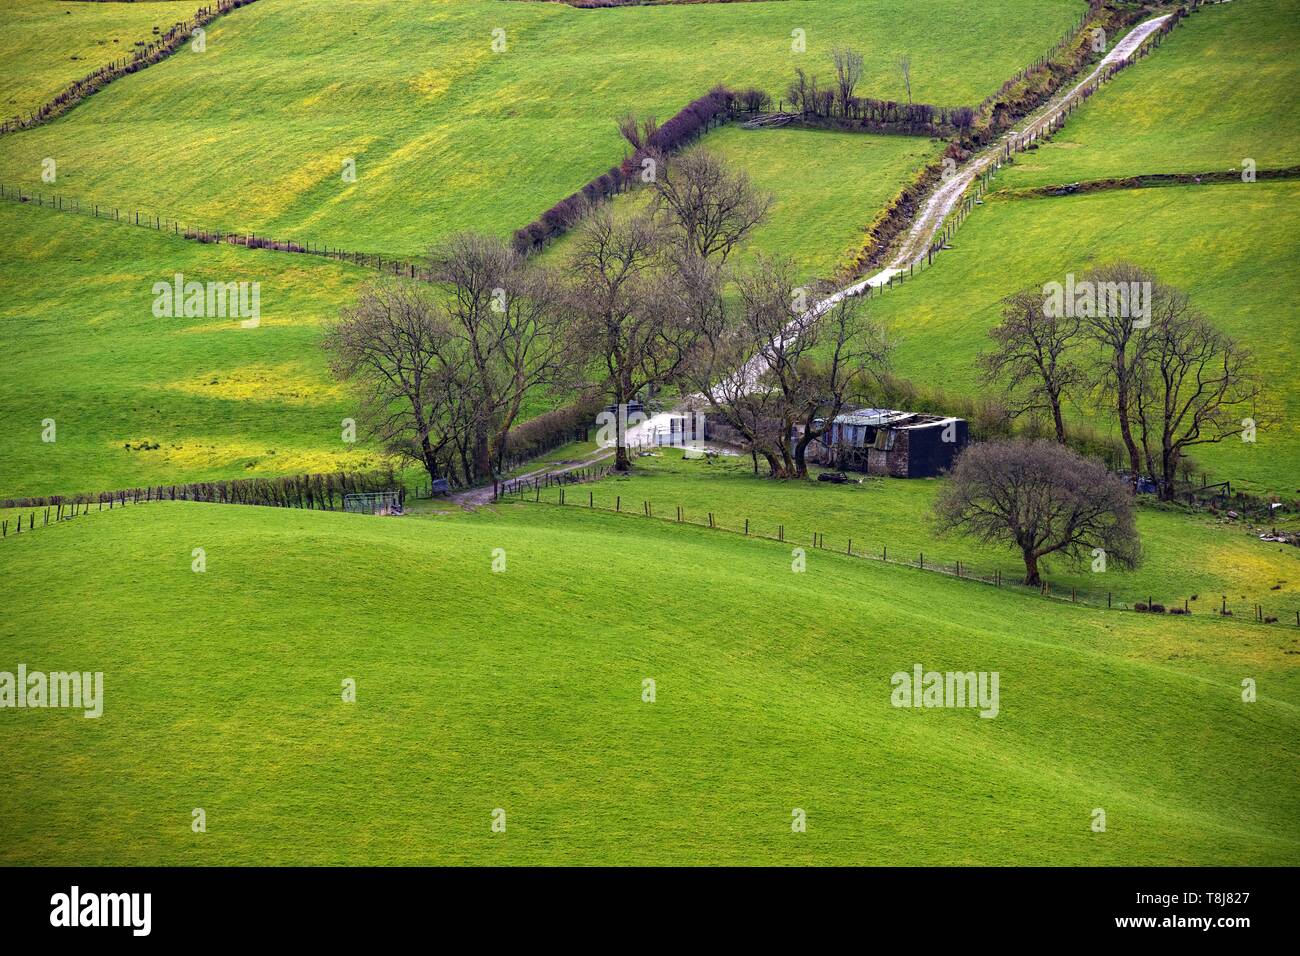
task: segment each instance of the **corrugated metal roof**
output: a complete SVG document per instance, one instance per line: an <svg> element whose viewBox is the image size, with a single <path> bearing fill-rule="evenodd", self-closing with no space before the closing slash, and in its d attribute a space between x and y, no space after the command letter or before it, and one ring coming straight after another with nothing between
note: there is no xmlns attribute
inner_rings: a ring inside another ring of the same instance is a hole
<svg viewBox="0 0 1300 956"><path fill-rule="evenodd" d="M835 423L854 426L866 426L879 427L908 418L912 413L886 409L860 409L854 412L843 413L834 419Z"/></svg>

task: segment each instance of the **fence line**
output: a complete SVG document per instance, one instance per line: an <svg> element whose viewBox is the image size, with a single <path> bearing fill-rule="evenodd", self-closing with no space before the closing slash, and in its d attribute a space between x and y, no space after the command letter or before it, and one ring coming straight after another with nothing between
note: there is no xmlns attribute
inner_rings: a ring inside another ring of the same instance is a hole
<svg viewBox="0 0 1300 956"><path fill-rule="evenodd" d="M203 28L224 14L255 1L253 0L218 0L216 7L206 6L198 8L192 18L174 24L161 34L158 40L136 47L131 54L101 66L80 79L73 82L24 118L19 115L0 123L0 135L38 126L69 111L88 96L102 89L115 80L153 65L175 53L191 38L196 30Z"/></svg>
<svg viewBox="0 0 1300 956"><path fill-rule="evenodd" d="M825 534L805 531L801 536L787 536L786 526L779 523L775 534L758 532L747 517L742 528L725 527L717 521L715 513L706 511L702 520L693 520L679 504L668 515L656 513L653 502L614 495L614 507L596 504L593 491L575 501L566 500L564 486L578 482L553 481L533 482L522 480L502 492L501 497L526 502L653 519L790 545L939 574L1001 588L1008 587L1019 593L1036 594L1044 599L1105 610L1121 610L1182 616L1209 605L1213 615L1266 624L1285 624L1300 627L1300 610L1271 613L1261 604L1252 602L1246 605L1230 602L1226 595L1218 594L1218 600L1201 601L1199 594L1184 596L1181 605L1171 605L1168 609L1150 593L1144 599L1128 600L1112 591L1089 591L1077 587L1055 588L1048 581L1038 588L1005 578L1000 570L980 572L964 560L943 560L919 550L915 556L900 557L900 551L883 544L878 551L854 550L852 537L847 538L843 548L827 547ZM555 500L542 498L541 491L556 487L559 493Z"/></svg>
<svg viewBox="0 0 1300 956"><path fill-rule="evenodd" d="M42 527L49 525L52 508L55 523L90 513L156 501L183 501L340 511L346 494L396 490L399 495L399 502L404 503L407 492L406 484L391 470L380 472L341 472L266 478L234 479L173 485L154 485L85 494L0 501L0 508L19 511L15 521L0 517L0 538L35 530L37 513L44 516ZM23 525L24 510L29 520Z"/></svg>

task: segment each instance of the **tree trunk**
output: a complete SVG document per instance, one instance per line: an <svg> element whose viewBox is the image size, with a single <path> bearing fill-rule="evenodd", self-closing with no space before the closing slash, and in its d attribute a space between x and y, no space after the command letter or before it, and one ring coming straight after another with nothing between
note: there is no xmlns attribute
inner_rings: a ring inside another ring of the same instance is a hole
<svg viewBox="0 0 1300 956"><path fill-rule="evenodd" d="M1050 398L1057 442L1063 445L1067 444L1059 394L1052 394Z"/></svg>
<svg viewBox="0 0 1300 956"><path fill-rule="evenodd" d="M807 478L806 449L811 440L806 431L805 433L796 444L794 451L795 476L801 479Z"/></svg>
<svg viewBox="0 0 1300 956"><path fill-rule="evenodd" d="M1120 381L1117 390L1117 411L1121 435L1129 456L1132 473L1132 483L1135 493L1138 486L1138 482L1141 471L1141 458L1135 441L1133 437L1129 418L1128 399L1128 387L1126 382Z"/></svg>
<svg viewBox="0 0 1300 956"><path fill-rule="evenodd" d="M1026 549L1022 549L1023 557L1026 570L1024 584L1034 586L1041 585L1041 579L1038 566L1038 557L1032 550Z"/></svg>

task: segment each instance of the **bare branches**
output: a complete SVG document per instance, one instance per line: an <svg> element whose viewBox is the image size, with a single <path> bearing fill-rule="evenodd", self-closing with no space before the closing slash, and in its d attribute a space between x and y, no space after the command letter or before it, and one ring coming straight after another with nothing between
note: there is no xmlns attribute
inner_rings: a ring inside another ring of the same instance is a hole
<svg viewBox="0 0 1300 956"><path fill-rule="evenodd" d="M848 117L855 90L862 77L864 64L863 56L857 51L847 47L835 47L829 54L836 73L836 90L842 116Z"/></svg>
<svg viewBox="0 0 1300 956"><path fill-rule="evenodd" d="M1044 309L1044 296L1038 291L1026 290L1007 297L1004 301L1002 322L988 332L996 344L995 350L980 357L985 381L1003 381L1010 411L1015 417L1028 413L1048 413L1052 418L1058 443L1067 441L1061 403L1068 393L1085 385L1086 375L1076 360L1081 321L1076 317Z"/></svg>
<svg viewBox="0 0 1300 956"><path fill-rule="evenodd" d="M725 262L737 244L768 218L772 202L771 197L757 193L744 171L730 171L720 157L704 149L695 149L675 159L661 170L653 185L654 195L652 207L656 215L663 220L681 255Z"/></svg>
<svg viewBox="0 0 1300 956"><path fill-rule="evenodd" d="M1041 584L1040 559L1058 554L1077 562L1100 547L1106 560L1123 567L1134 567L1141 558L1133 500L1126 485L1099 462L1081 456L1058 443L1040 440L1035 442L995 441L974 445L962 453L934 508L939 530L966 535L988 543L1003 543L1021 552L1026 568L1025 584Z"/></svg>
<svg viewBox="0 0 1300 956"><path fill-rule="evenodd" d="M910 54L898 58L897 65L900 75L904 85L908 104L912 105L911 64L911 57Z"/></svg>

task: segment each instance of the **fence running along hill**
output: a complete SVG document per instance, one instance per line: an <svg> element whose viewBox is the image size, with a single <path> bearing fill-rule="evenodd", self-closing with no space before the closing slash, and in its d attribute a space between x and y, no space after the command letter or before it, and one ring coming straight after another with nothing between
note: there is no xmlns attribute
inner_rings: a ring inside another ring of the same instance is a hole
<svg viewBox="0 0 1300 956"><path fill-rule="evenodd" d="M190 19L173 24L154 41L137 45L129 56L115 59L72 83L25 117L19 115L0 123L0 135L31 128L64 114L89 96L97 92L115 80L139 71L157 63L176 52L193 37L196 30L203 28L230 11L249 4L255 0L218 0L217 5L200 7Z"/></svg>
<svg viewBox="0 0 1300 956"><path fill-rule="evenodd" d="M499 499L517 501L666 521L769 541L929 572L1039 596L1056 602L1085 605L1092 608L1178 616L1196 614L1228 617L1260 623L1300 626L1300 609L1269 607L1259 603L1229 600L1228 595L1188 594L1173 602L1153 592L1141 595L1121 595L1113 591L1055 588L1047 581L1040 587L1028 586L998 570L981 570L964 560L945 560L932 554L891 549L887 543L868 545L867 538L839 540L833 539L828 547L826 535L816 532L789 533L784 524L762 527L746 518L739 527L724 527L713 512L705 511L703 517L690 515L678 504L657 511L651 500L638 501L615 494L598 503L594 490L572 494L570 486L609 475L610 469L594 469L588 476L549 475L535 480L523 479L503 485Z"/></svg>

